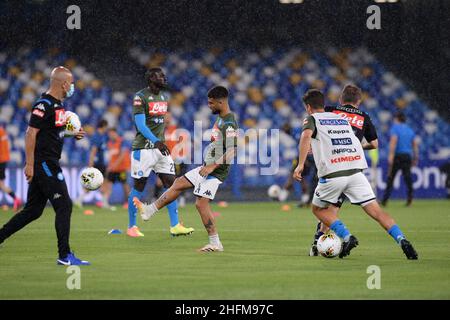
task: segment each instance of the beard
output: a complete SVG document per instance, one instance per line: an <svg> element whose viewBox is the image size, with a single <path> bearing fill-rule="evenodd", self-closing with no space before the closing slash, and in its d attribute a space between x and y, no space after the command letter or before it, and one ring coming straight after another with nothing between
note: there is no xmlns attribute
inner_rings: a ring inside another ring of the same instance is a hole
<svg viewBox="0 0 450 320"><path fill-rule="evenodd" d="M167 82L165 83L155 83L156 86L161 90L166 91L170 91L171 88L170 87L168 83Z"/></svg>
<svg viewBox="0 0 450 320"><path fill-rule="evenodd" d="M216 109L214 110L212 110L212 114L216 115L220 113L220 111Z"/></svg>

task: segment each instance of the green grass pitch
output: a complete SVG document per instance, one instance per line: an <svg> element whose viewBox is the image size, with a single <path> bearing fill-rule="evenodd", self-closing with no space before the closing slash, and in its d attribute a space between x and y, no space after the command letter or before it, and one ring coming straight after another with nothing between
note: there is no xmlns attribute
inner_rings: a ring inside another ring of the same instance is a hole
<svg viewBox="0 0 450 320"><path fill-rule="evenodd" d="M352 233L358 237L360 244L349 257L342 259L329 259L307 256L316 221L309 209L299 209L291 202L291 211L280 211L280 203L232 203L226 208L212 207L221 214L217 219L220 236L225 248L224 253L202 254L195 250L207 243L207 236L194 206L190 205L180 210L185 224L197 229L192 236L172 238L168 231L168 217L165 209L147 223L139 222L145 238L132 239L124 235L107 235L109 229L118 228L124 231L127 223L127 213L123 208L113 212L93 208L95 215L85 216L80 209L74 209L72 221L71 247L79 257L91 261L92 266L81 268L81 290L69 290L66 286L67 277L66 267L56 265L56 237L54 229L54 211L48 207L43 216L0 245L0 299L450 299L450 217L449 202L444 200L429 201L416 201L411 208L405 208L401 202L392 202L388 209L419 252L419 261L408 261L391 237L357 207L348 205L343 206L341 217ZM381 289L367 289L367 268L372 265L380 266L381 273ZM12 211L0 211L0 224L5 223L12 215Z"/></svg>

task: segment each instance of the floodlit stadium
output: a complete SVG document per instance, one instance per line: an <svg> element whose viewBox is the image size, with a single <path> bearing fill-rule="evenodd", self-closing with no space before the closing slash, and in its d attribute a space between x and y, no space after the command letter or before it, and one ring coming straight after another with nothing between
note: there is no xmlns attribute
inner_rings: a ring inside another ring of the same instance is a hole
<svg viewBox="0 0 450 320"><path fill-rule="evenodd" d="M239 1L82 1L78 4L67 1L33 0L0 2L0 227L0 299L239 300L386 300L449 299L448 215L450 191L450 126L449 121L450 3L442 0L365 1ZM170 307L163 312L189 315L184 306L180 310ZM70 278L67 267L78 267L78 278Z"/></svg>

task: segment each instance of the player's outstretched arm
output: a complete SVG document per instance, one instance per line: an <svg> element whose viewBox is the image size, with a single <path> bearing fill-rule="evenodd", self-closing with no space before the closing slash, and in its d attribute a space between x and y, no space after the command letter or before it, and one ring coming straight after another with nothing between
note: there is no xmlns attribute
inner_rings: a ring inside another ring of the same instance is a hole
<svg viewBox="0 0 450 320"><path fill-rule="evenodd" d="M376 140L373 140L369 142L363 144L362 146L364 150L370 150L377 149L378 147L378 139L374 139Z"/></svg>

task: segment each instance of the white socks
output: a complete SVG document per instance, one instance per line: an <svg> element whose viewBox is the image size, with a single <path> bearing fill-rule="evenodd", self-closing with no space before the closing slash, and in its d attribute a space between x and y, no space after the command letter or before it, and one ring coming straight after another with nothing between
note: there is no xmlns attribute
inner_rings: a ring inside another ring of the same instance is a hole
<svg viewBox="0 0 450 320"><path fill-rule="evenodd" d="M222 246L221 242L220 241L219 236L218 234L214 234L216 235L209 236L209 243L214 246L217 247L221 248Z"/></svg>

